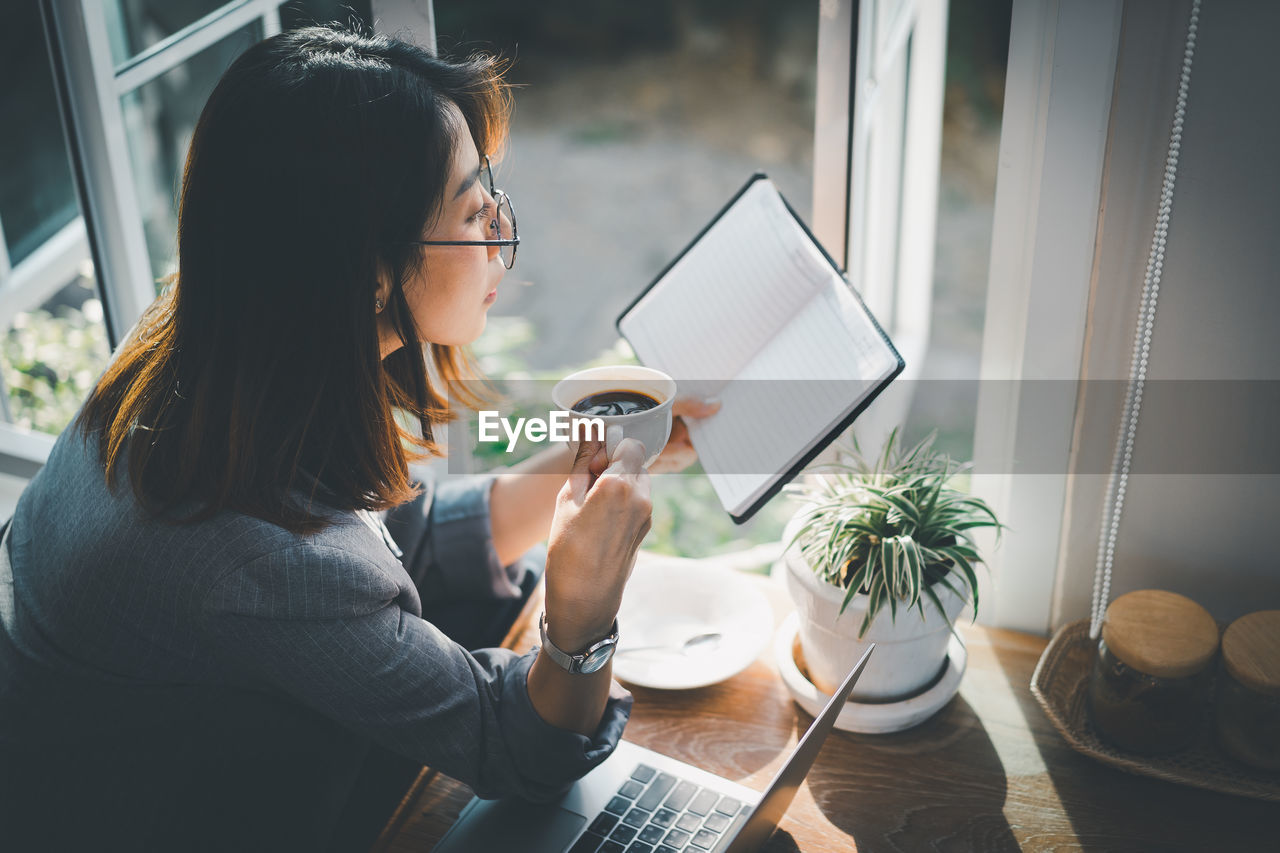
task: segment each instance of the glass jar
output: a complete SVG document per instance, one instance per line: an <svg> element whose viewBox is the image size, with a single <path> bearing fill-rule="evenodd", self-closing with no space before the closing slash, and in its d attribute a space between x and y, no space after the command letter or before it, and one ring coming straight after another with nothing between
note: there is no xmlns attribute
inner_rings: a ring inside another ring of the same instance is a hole
<svg viewBox="0 0 1280 853"><path fill-rule="evenodd" d="M1218 647L1217 625L1203 608L1182 596L1158 590L1142 590L1117 598L1108 609L1098 652L1088 682L1087 711L1100 738L1122 749L1142 755L1164 755L1190 746L1196 739L1209 704L1212 668L1208 665Z"/></svg>
<svg viewBox="0 0 1280 853"><path fill-rule="evenodd" d="M1097 657L1089 682L1090 717L1099 734L1112 744L1126 750L1147 755L1165 754L1188 746L1195 740L1208 702L1209 668L1191 676L1179 678L1161 678L1147 674L1128 666L1111 652L1104 640L1100 640Z"/></svg>
<svg viewBox="0 0 1280 853"><path fill-rule="evenodd" d="M1224 635L1222 645L1223 652L1215 700L1215 729L1219 745L1231 756L1241 761L1266 770L1280 770L1280 610L1261 611L1242 617L1231 624Z"/></svg>

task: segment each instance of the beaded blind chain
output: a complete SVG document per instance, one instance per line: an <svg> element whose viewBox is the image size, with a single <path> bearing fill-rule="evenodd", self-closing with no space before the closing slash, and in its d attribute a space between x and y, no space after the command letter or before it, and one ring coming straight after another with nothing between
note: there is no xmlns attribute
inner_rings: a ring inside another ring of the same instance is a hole
<svg viewBox="0 0 1280 853"><path fill-rule="evenodd" d="M1163 264L1197 32L1200 0L1193 0L1187 32L1174 118L1168 148L1153 240L1147 264L1140 304L1127 392L1103 509L1092 600L1090 638L1096 640L1101 632L1103 615L1109 598L1115 547L1122 514L1144 386Z"/></svg>

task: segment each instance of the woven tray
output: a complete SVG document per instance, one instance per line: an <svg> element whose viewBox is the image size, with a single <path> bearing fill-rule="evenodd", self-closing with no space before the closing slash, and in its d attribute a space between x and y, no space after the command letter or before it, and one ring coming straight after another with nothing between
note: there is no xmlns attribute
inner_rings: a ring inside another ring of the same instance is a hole
<svg viewBox="0 0 1280 853"><path fill-rule="evenodd" d="M1280 802L1280 775L1252 768L1229 757L1218 748L1210 725L1202 726L1201 736L1193 746L1168 756L1154 757L1140 756L1120 750L1101 741L1087 716L1085 699L1088 679L1096 652L1096 645L1088 636L1089 620L1085 619L1064 625L1047 645L1032 676L1031 691L1055 727L1076 751L1133 773L1235 795Z"/></svg>

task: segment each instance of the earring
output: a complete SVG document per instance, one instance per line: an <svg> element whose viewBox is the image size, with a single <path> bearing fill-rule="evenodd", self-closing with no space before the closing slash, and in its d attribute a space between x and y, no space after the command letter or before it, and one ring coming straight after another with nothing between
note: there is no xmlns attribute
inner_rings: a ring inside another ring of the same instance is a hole
<svg viewBox="0 0 1280 853"><path fill-rule="evenodd" d="M384 302L379 298L375 298L375 308L377 312L381 312L384 307Z"/></svg>

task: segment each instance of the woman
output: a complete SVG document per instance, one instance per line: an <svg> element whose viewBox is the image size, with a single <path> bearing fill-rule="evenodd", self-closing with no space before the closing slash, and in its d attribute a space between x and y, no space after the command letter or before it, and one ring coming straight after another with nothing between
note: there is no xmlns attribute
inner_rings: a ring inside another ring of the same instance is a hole
<svg viewBox="0 0 1280 853"><path fill-rule="evenodd" d="M0 578L0 813L4 843L29 837L36 849L126 846L130 849L317 849L367 846L371 812L350 806L369 792L359 775L373 751L433 766L488 795L549 799L609 755L626 722L631 698L611 680L609 665L589 674L567 671L545 649L522 656L496 648L469 652L419 615L476 613L486 599L517 603L543 566L524 552L550 533L546 553L546 642L572 655L609 636L636 551L651 522L640 445L624 440L611 460L597 443L546 452L511 474L414 487L404 444L435 454L434 431L448 420L445 393L475 403L461 349L480 334L504 270L501 252L515 241L483 166L505 134L506 94L492 61L445 62L407 43L314 27L278 35L251 48L226 72L201 114L186 164L180 205L177 282L148 309L21 499L6 532L7 577ZM658 466L677 470L692 459L687 434L679 423ZM422 432L413 437L397 424L395 408L411 414ZM429 379L422 352L428 343L435 379ZM455 634L481 628L455 619Z"/></svg>

